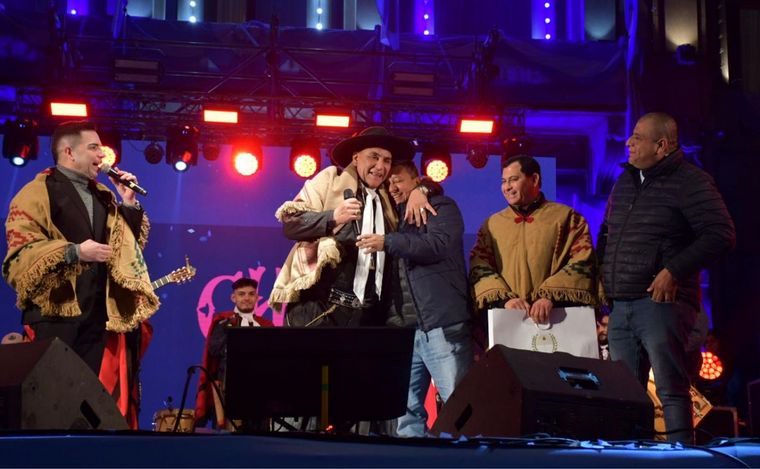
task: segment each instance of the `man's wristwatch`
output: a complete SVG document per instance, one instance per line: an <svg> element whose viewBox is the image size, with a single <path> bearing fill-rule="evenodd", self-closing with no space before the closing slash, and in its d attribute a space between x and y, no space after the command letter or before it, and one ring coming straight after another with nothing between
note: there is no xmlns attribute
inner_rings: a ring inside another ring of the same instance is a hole
<svg viewBox="0 0 760 469"><path fill-rule="evenodd" d="M427 197L429 196L430 190L429 188L421 184L414 187Z"/></svg>

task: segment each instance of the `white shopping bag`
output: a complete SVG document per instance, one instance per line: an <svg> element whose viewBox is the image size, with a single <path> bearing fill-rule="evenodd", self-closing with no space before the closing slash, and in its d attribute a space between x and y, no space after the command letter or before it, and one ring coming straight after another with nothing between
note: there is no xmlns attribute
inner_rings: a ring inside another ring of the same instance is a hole
<svg viewBox="0 0 760 469"><path fill-rule="evenodd" d="M579 357L599 358L595 313L593 307L580 307L556 308L551 310L548 324L536 324L527 314L524 310L510 309L492 309L488 310L489 348L498 343L512 348L551 353L559 351L566 352Z"/></svg>

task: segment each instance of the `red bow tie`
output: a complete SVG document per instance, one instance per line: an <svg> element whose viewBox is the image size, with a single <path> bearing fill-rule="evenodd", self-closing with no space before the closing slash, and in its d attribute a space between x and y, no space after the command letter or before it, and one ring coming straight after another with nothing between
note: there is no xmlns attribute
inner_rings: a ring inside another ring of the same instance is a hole
<svg viewBox="0 0 760 469"><path fill-rule="evenodd" d="M532 216L517 216L514 221L515 221L516 224L518 224L522 222L528 223L532 223L534 219Z"/></svg>

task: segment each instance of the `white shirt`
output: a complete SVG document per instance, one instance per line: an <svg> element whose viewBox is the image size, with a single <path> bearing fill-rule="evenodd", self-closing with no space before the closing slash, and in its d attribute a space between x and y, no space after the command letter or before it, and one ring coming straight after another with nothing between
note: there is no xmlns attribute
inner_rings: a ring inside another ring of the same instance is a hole
<svg viewBox="0 0 760 469"><path fill-rule="evenodd" d="M241 324L240 322L241 327L260 327L260 325L255 319L253 311L247 313L241 312L236 306L234 311L241 319Z"/></svg>

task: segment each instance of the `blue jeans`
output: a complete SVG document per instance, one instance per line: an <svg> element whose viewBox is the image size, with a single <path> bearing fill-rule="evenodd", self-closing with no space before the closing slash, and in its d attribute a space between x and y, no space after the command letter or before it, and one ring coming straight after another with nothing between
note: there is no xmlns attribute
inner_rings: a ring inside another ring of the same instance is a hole
<svg viewBox="0 0 760 469"><path fill-rule="evenodd" d="M669 303L659 303L647 298L625 301L615 300L608 324L608 336L611 358L622 361L632 370L642 385L646 389L650 365L654 374L657 395L663 406L666 430L676 432L666 435L669 441L693 442L692 417L692 405L689 391L690 385L686 361L686 347L688 336L693 326L697 311L691 306L683 302Z"/></svg>
<svg viewBox="0 0 760 469"><path fill-rule="evenodd" d="M425 398L432 378L444 403L468 370L473 360L470 328L468 323L459 323L443 328L436 328L426 333L417 328L415 336L406 414L398 419L397 434L403 437L422 437L426 435L427 412L424 406Z"/></svg>

